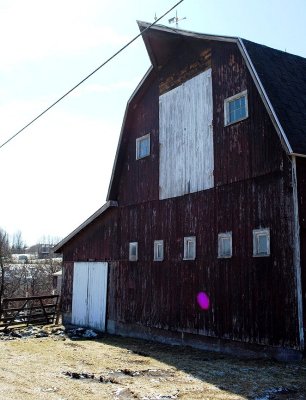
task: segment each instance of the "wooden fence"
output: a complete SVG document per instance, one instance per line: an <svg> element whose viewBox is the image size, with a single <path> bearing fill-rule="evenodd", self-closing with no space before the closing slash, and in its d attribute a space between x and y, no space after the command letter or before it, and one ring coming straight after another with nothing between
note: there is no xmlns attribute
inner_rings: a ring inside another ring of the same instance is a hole
<svg viewBox="0 0 306 400"><path fill-rule="evenodd" d="M14 325L45 324L49 324L54 323L58 316L59 296L57 295L47 295L43 296L35 296L27 297L9 298L3 299L2 306L2 314L0 317L0 328L6 329L10 326Z"/></svg>

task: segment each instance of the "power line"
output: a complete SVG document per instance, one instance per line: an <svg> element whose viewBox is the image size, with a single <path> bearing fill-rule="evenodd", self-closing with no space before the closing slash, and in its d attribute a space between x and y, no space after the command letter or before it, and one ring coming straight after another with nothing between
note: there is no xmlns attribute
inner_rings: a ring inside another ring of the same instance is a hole
<svg viewBox="0 0 306 400"><path fill-rule="evenodd" d="M173 6L160 17L155 20L155 21L142 31L110 57L98 67L78 83L42 112L21 129L7 140L0 145L0 149L3 147L32 124L46 113L57 104L61 101L82 84L99 70L118 55L136 40L146 31L158 22L176 7L185 0L181 0Z"/></svg>

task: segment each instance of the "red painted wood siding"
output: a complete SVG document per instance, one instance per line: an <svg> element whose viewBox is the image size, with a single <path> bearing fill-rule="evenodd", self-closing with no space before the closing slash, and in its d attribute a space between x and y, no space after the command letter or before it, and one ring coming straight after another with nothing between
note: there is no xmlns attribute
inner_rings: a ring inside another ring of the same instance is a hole
<svg viewBox="0 0 306 400"><path fill-rule="evenodd" d="M280 177L268 177L260 182L241 182L231 185L231 189L218 188L175 199L145 203L137 207L133 206L120 209L119 235L121 244L120 251L121 261L110 268L109 319L130 323L196 333L256 343L297 346L297 313L295 301L295 283L292 265L292 247L288 244L292 239L292 228L290 220L283 213L291 208L286 195L279 199L278 207L274 208L270 198L278 198L280 192L288 193L284 179ZM271 257L252 258L252 229L260 227L269 227L271 232ZM217 233L231 230L233 234L233 257L229 259L217 259ZM197 239L197 261L183 261L183 236L195 235ZM165 245L165 260L161 262L153 262L153 241L163 238ZM196 294L202 290L207 292L211 299L211 308L206 312L199 310L196 301ZM128 241L139 241L139 262L128 262ZM213 211L210 207L211 203L219 205Z"/></svg>
<svg viewBox="0 0 306 400"><path fill-rule="evenodd" d="M117 222L117 208L112 208L107 211L96 219L83 230L72 240L64 246L63 257L63 262L78 261L106 261L116 259L118 252L118 247L116 238Z"/></svg>
<svg viewBox="0 0 306 400"><path fill-rule="evenodd" d="M118 201L120 205L131 204L158 198L159 149L158 130L158 88L156 80L147 90L140 101L134 104L127 121L124 132L125 140L124 139L125 152L122 163L121 172L118 185ZM136 160L136 139L150 133L150 156Z"/></svg>
<svg viewBox="0 0 306 400"><path fill-rule="evenodd" d="M72 309L72 299L73 277L73 263L71 260L70 262L64 261L63 264L63 270L61 296L61 310L65 313L70 313Z"/></svg>
<svg viewBox="0 0 306 400"><path fill-rule="evenodd" d="M304 326L304 330L306 330L306 158L297 158L297 170L298 188L299 210L300 233L301 251L301 269L302 291L303 304Z"/></svg>
<svg viewBox="0 0 306 400"><path fill-rule="evenodd" d="M212 69L213 75L214 129L215 173L215 184L218 186L241 180L248 179L282 169L283 162L286 157L271 121L260 98L259 94L248 71L244 61L237 47L233 45L223 46L214 46L213 53L213 64ZM224 100L245 90L248 91L249 116L246 120L224 127Z"/></svg>

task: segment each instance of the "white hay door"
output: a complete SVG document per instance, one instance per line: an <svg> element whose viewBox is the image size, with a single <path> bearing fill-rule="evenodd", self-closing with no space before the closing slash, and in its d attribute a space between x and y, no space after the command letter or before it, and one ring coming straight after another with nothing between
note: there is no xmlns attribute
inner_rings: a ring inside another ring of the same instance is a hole
<svg viewBox="0 0 306 400"><path fill-rule="evenodd" d="M107 295L107 284L108 264L103 262L76 262L74 265L73 292L72 303L72 323L76 325L89 327L101 331L105 330Z"/></svg>

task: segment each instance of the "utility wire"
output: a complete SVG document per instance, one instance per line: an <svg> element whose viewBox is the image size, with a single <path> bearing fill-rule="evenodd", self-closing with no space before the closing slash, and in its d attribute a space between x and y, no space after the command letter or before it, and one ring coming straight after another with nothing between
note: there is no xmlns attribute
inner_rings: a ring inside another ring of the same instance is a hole
<svg viewBox="0 0 306 400"><path fill-rule="evenodd" d="M118 55L120 53L124 50L142 35L146 31L158 22L176 7L185 0L181 0L178 2L161 16L126 44L93 71L78 83L47 108L16 133L3 143L0 145L0 149L10 142L13 139L32 124L46 113L57 104L82 84L99 70Z"/></svg>

